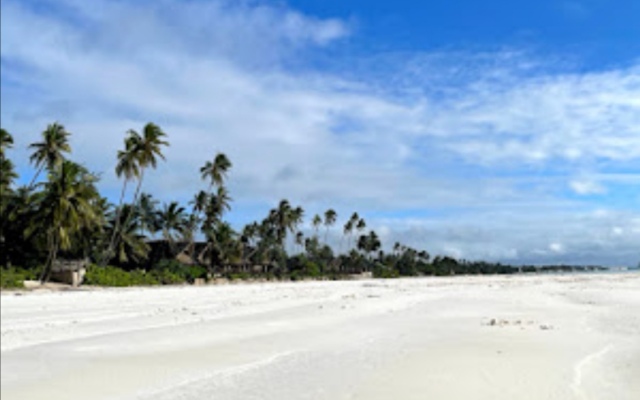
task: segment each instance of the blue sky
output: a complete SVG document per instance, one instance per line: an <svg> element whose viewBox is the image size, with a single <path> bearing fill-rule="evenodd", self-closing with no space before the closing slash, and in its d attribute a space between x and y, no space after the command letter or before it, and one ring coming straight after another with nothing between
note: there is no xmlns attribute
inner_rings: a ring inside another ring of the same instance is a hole
<svg viewBox="0 0 640 400"><path fill-rule="evenodd" d="M115 156L126 130L154 120L168 132L172 144L165 163L145 181L145 188L162 200L187 200L202 186L196 170L218 151L225 151L235 164L229 183L235 202L229 218L237 226L261 217L282 197L304 206L308 216L333 206L344 219L353 211L362 213L390 247L398 239L433 253L517 263L591 263L636 265L640 260L640 23L640 2L589 0L577 1L318 1L157 1L3 0L1 11L1 124L17 139L13 157L25 182L33 175L26 148L50 121L60 120L73 134L74 157L102 175L101 190L114 197L120 186L114 175ZM340 229L336 228L331 240L338 241Z"/></svg>

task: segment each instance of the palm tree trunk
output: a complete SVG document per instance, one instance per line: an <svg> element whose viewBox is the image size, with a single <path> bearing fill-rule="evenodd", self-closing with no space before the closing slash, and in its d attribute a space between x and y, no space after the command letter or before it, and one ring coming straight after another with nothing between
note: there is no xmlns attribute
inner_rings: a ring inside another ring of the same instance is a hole
<svg viewBox="0 0 640 400"><path fill-rule="evenodd" d="M46 283L49 279L51 274L52 268L55 261L58 249L57 241L52 237L50 245L49 254L41 275L40 278L40 283L42 284Z"/></svg>
<svg viewBox="0 0 640 400"><path fill-rule="evenodd" d="M126 217L126 218L122 226L127 226L134 214L135 209L139 206L137 203L140 191L144 176L144 168L141 168L141 172L139 180L136 189L133 200L131 211Z"/></svg>
<svg viewBox="0 0 640 400"><path fill-rule="evenodd" d="M33 188L36 181L36 180L40 174L44 167L44 163L43 165L41 165L32 179L32 180L29 185L29 189Z"/></svg>
<svg viewBox="0 0 640 400"><path fill-rule="evenodd" d="M104 267L111 257L115 243L116 234L119 229L123 203L127 185L129 179L125 179L121 192L119 203L118 207L116 211L116 216L114 228L109 243L106 254L102 258L100 265Z"/></svg>

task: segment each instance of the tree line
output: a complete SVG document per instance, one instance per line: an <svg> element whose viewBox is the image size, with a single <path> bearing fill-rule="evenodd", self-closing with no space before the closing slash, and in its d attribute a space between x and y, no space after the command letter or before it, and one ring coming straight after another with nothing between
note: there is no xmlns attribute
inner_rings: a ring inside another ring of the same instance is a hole
<svg viewBox="0 0 640 400"><path fill-rule="evenodd" d="M41 281L48 281L57 259L87 259L93 264L90 277L97 283L108 278L106 270L117 274L136 273L139 278L153 272L139 282L169 283L221 276L236 277L312 278L325 277L339 278L368 271L379 277L430 275L512 273L523 269L494 263L460 261L449 257L430 258L429 253L396 242L390 252L383 251L380 238L356 211L341 223L342 233L337 252L328 243L330 230L338 223L339 215L332 209L311 217L311 230L303 230L305 210L283 199L260 220L248 224L238 231L224 218L231 208L232 199L226 184L233 164L224 153L217 153L201 167L199 173L204 185L187 205L172 201L161 204L153 195L142 190L145 177L165 160L163 152L169 145L166 133L156 124L148 123L139 131L126 131L122 149L117 151L115 173L123 184L117 204L111 203L97 188L99 176L71 159L70 133L60 123L51 123L42 133L41 140L30 145L31 154L29 160L36 172L28 185L18 186L16 169L7 154L14 144L11 134L4 129L0 130L0 217L0 262L4 271L18 267L34 272Z"/></svg>

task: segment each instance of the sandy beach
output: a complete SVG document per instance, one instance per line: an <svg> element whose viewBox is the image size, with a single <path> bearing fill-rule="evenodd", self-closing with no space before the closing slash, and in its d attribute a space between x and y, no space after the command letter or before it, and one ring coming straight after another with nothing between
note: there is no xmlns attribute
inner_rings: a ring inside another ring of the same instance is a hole
<svg viewBox="0 0 640 400"><path fill-rule="evenodd" d="M2 399L65 399L372 399L589 399L638 400L640 390L640 274L616 274L466 277L357 281L241 284L222 286L108 289L60 292L3 293L1 297L1 325Z"/></svg>

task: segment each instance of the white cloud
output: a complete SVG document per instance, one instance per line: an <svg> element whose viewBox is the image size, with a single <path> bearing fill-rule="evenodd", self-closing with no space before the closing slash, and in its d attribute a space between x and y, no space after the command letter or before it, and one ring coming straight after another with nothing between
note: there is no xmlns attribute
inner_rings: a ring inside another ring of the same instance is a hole
<svg viewBox="0 0 640 400"><path fill-rule="evenodd" d="M572 180L569 185L574 192L581 195L600 194L604 193L607 190L602 185L592 180L586 179L578 179L576 180Z"/></svg>

